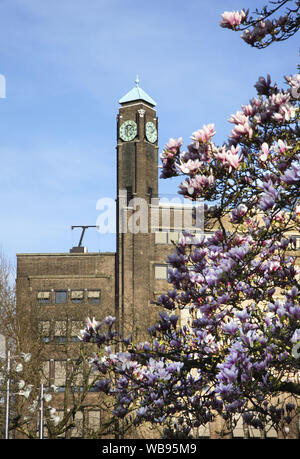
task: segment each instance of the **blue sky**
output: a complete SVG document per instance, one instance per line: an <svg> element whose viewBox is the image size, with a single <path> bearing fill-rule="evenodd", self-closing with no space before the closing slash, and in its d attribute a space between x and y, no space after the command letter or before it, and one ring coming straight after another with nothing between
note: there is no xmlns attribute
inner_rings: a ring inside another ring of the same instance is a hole
<svg viewBox="0 0 300 459"><path fill-rule="evenodd" d="M190 135L204 124L215 123L217 133L215 139L217 143L223 143L232 128L226 119L256 94L253 86L259 76L269 74L278 84L283 84L283 75L295 73L298 60L298 36L262 51L248 46L234 33L219 26L220 15L225 10L239 10L248 5L242 0L214 1L186 0L153 0L149 2L136 0L0 0L0 73L6 78L6 99L0 99L0 149L1 161L0 202L1 208L0 247L13 262L16 253L47 252L66 252L79 241L80 231L71 231L71 225L95 224L100 211L96 209L96 201L103 197L115 198L116 134L115 125L119 99L132 88L137 74L142 88L156 101L159 120L159 145L161 150L170 137L182 137L188 144ZM90 251L115 251L114 236L88 230L84 242ZM161 193L176 193L176 180L160 181ZM253 9L264 4L261 0L247 1Z"/></svg>

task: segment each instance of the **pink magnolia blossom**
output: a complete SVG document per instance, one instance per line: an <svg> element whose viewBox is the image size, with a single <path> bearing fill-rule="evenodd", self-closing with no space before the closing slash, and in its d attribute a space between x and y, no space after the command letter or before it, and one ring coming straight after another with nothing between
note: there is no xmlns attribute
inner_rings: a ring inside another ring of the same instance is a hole
<svg viewBox="0 0 300 459"><path fill-rule="evenodd" d="M292 75L288 77L286 76L285 78L287 82L290 86L291 90L290 90L292 97L296 99L300 98L300 74L295 74L297 75Z"/></svg>
<svg viewBox="0 0 300 459"><path fill-rule="evenodd" d="M234 28L242 23L243 23L247 16L247 15L244 10L239 11L234 11L230 12L226 11L222 14L222 20L220 21L220 25L225 28Z"/></svg>
<svg viewBox="0 0 300 459"><path fill-rule="evenodd" d="M287 104L290 99L290 95L287 93L281 93L277 92L279 93L273 94L271 95L268 100L269 104L275 106L280 106L286 104Z"/></svg>
<svg viewBox="0 0 300 459"><path fill-rule="evenodd" d="M201 162L199 160L195 160L195 161L189 159L187 162L180 165L178 167L182 173L187 174L194 174L199 170L201 166Z"/></svg>
<svg viewBox="0 0 300 459"><path fill-rule="evenodd" d="M245 115L247 116L251 116L255 115L256 111L257 108L253 105L251 104L247 104L246 106L242 105L242 109Z"/></svg>
<svg viewBox="0 0 300 459"><path fill-rule="evenodd" d="M237 111L235 115L232 114L229 119L228 121L235 124L239 125L240 124L245 124L249 122L249 117L245 115L246 114L241 111Z"/></svg>
<svg viewBox="0 0 300 459"><path fill-rule="evenodd" d="M182 139L181 137L177 139L170 138L169 142L165 145L165 152L169 154L170 155L172 155L176 154L182 145Z"/></svg>
<svg viewBox="0 0 300 459"><path fill-rule="evenodd" d="M288 146L286 142L281 140L280 138L277 143L278 143L279 150L282 154L283 153L288 150L292 148Z"/></svg>
<svg viewBox="0 0 300 459"><path fill-rule="evenodd" d="M263 104L263 100L261 98L253 97L250 101L251 107L252 105L255 109L259 109Z"/></svg>
<svg viewBox="0 0 300 459"><path fill-rule="evenodd" d="M207 188L208 188L214 183L215 179L212 175L208 177L201 175L196 175L196 176L190 179L189 178L183 182L179 185L180 190L179 193L184 195L188 198L192 198L196 197L199 193L203 192Z"/></svg>
<svg viewBox="0 0 300 459"><path fill-rule="evenodd" d="M264 142L261 147L262 154L260 155L259 159L263 162L267 161L268 155L270 152L270 150L268 144L265 142Z"/></svg>
<svg viewBox="0 0 300 459"><path fill-rule="evenodd" d="M208 143L215 134L214 124L209 124L207 125L203 125L202 129L199 130L194 132L191 137L194 142L204 143Z"/></svg>
<svg viewBox="0 0 300 459"><path fill-rule="evenodd" d="M290 121L295 115L296 113L296 108L289 104L285 104L280 107L279 112L278 112L273 115L273 119L278 122Z"/></svg>
<svg viewBox="0 0 300 459"><path fill-rule="evenodd" d="M232 138L238 140L242 137L247 137L250 139L252 138L253 134L253 130L252 125L248 122L245 123L236 125L234 129L231 132L232 135L231 136Z"/></svg>
<svg viewBox="0 0 300 459"><path fill-rule="evenodd" d="M290 102L291 96L289 92L280 93L272 94L268 99L268 103L269 107L273 112L273 119L278 122L289 121L294 117L296 113L296 109Z"/></svg>
<svg viewBox="0 0 300 459"><path fill-rule="evenodd" d="M232 137L238 140L238 139L243 136L247 136L250 140L252 138L253 132L252 126L249 120L249 116L247 116L244 112L240 111L237 111L235 115L231 115L231 117L227 120L230 122L236 124L235 128L232 131Z"/></svg>
<svg viewBox="0 0 300 459"><path fill-rule="evenodd" d="M221 160L223 164L228 165L229 165L229 171L231 172L232 168L237 169L242 159L239 157L238 152L240 148L239 146L235 147L232 145L230 150L225 151L225 150L215 155L217 159Z"/></svg>

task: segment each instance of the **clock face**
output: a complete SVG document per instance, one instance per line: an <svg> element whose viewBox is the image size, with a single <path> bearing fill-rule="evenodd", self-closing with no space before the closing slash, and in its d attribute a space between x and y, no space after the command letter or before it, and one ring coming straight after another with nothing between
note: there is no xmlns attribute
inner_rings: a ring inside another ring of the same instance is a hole
<svg viewBox="0 0 300 459"><path fill-rule="evenodd" d="M130 141L134 139L136 137L137 133L137 124L132 120L127 120L121 125L120 130L120 138L125 141Z"/></svg>
<svg viewBox="0 0 300 459"><path fill-rule="evenodd" d="M146 125L146 137L148 141L152 143L156 142L157 138L157 130L153 122L147 122Z"/></svg>

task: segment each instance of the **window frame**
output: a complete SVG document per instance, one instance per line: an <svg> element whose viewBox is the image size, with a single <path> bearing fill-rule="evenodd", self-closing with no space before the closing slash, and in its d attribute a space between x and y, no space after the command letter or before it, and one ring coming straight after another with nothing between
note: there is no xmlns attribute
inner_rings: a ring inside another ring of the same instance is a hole
<svg viewBox="0 0 300 459"><path fill-rule="evenodd" d="M88 289L87 292L87 300L88 304L94 305L97 304L101 304L101 289ZM94 293L92 292L99 293L99 296L97 297L91 297L90 298L89 293Z"/></svg>
<svg viewBox="0 0 300 459"><path fill-rule="evenodd" d="M59 289L61 290L56 290L54 291L55 295L55 304L66 304L68 300L68 291L65 289ZM63 292L65 295L65 301L58 301L57 296L58 294L62 294Z"/></svg>

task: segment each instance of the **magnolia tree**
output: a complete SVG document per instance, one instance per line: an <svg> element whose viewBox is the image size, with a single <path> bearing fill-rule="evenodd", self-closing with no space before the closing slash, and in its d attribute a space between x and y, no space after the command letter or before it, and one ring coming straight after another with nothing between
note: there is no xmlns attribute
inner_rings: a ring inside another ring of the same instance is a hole
<svg viewBox="0 0 300 459"><path fill-rule="evenodd" d="M114 318L108 316L103 322L89 321L81 336L84 341L95 341L107 354L101 358L95 357L92 361L100 375L98 389L116 398L114 414L118 419L130 418L135 426L146 422L163 427L166 437L195 435L195 428L206 425L220 415L231 426L241 417L246 425L265 430L271 427L288 434L292 419L297 413L297 398L300 394L298 343L300 339L300 284L297 263L297 235L300 229L300 171L299 114L300 74L285 77L286 86L282 90L268 78L260 77L256 85L257 95L228 119L233 128L226 143L218 147L214 142L215 128L213 124L208 124L192 134L190 144L184 150L182 139L171 139L161 155L162 165L161 178L184 176L178 192L190 200L205 200L205 225L218 229L209 237L196 239L186 232L167 261L171 266L169 278L173 288L160 296L158 303L166 309L160 313L158 322L149 328L149 341L137 345L123 338L123 351L118 353L112 345L120 341L114 330ZM234 29L250 20L248 14L243 11L223 14L222 25ZM298 7L281 19L281 24L291 24L291 15L298 13ZM184 324L180 312L183 308L189 314ZM271 37L279 38L276 30ZM297 18L294 29L300 25ZM288 2L276 2L282 6Z"/></svg>
<svg viewBox="0 0 300 459"><path fill-rule="evenodd" d="M267 47L273 42L286 40L295 34L299 30L300 26L299 14L300 12L300 4L299 0L272 0L260 10L256 9L255 13L249 14L249 10L245 10L229 12L224 12L220 24L222 27L243 32L241 36L244 41L254 47L261 49ZM279 17L277 13L282 13Z"/></svg>

